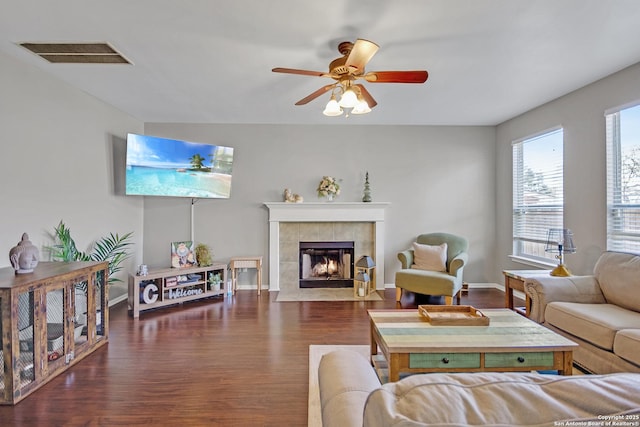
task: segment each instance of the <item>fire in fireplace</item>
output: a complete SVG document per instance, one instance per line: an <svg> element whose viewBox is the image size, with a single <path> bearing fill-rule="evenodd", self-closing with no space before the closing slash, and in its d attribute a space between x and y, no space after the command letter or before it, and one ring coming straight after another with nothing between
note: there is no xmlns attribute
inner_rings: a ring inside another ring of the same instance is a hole
<svg viewBox="0 0 640 427"><path fill-rule="evenodd" d="M302 288L322 288L353 287L354 261L354 241L341 241L339 242L299 242L300 257L300 267L299 286Z"/></svg>

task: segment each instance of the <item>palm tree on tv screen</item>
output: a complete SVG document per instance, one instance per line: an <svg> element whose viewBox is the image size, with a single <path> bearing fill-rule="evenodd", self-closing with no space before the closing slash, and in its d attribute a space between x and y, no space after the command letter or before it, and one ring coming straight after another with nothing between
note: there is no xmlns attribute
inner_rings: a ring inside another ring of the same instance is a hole
<svg viewBox="0 0 640 427"><path fill-rule="evenodd" d="M194 169L195 169L199 170L203 168L203 164L205 160L205 158L198 154L195 154L189 159Z"/></svg>

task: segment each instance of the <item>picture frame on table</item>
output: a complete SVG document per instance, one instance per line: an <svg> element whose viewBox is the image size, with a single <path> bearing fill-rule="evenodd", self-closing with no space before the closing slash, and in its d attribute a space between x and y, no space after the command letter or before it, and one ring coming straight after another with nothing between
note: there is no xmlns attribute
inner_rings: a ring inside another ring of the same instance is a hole
<svg viewBox="0 0 640 427"><path fill-rule="evenodd" d="M188 268L193 267L197 265L196 260L194 249L194 241L181 241L177 242L171 242L171 268Z"/></svg>

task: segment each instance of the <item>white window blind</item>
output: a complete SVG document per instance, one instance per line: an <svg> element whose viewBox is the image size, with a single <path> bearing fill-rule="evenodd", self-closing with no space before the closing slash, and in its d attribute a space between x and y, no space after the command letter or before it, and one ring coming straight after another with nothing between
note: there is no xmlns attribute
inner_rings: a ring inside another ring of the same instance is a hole
<svg viewBox="0 0 640 427"><path fill-rule="evenodd" d="M563 228L563 129L555 129L532 137L513 142L513 255L522 258L526 258L535 261L549 263L549 259L555 259L555 254L544 251L549 228Z"/></svg>
<svg viewBox="0 0 640 427"><path fill-rule="evenodd" d="M635 106L606 113L607 179L607 250L640 253L640 105Z"/></svg>

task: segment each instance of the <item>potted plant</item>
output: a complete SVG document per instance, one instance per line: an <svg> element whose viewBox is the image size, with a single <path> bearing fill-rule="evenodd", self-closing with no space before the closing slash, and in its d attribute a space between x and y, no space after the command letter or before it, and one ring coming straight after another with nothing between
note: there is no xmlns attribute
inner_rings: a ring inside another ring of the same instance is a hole
<svg viewBox="0 0 640 427"><path fill-rule="evenodd" d="M210 289L213 291L219 291L221 286L222 279L220 273L216 273L214 274L210 274L209 279Z"/></svg>
<svg viewBox="0 0 640 427"><path fill-rule="evenodd" d="M196 245L195 249L196 261L199 266L203 267L210 266L213 264L211 251L208 245L201 243Z"/></svg>
<svg viewBox="0 0 640 427"><path fill-rule="evenodd" d="M108 236L100 238L92 245L90 253L79 251L74 240L71 236L71 231L61 220L59 224L54 230L53 238L55 242L53 246L49 247L53 260L69 262L74 261L89 261L108 262L109 276L108 283L111 284L123 281L113 276L122 269L122 262L130 257L129 248L132 244L131 240L132 231L122 235L110 233Z"/></svg>

